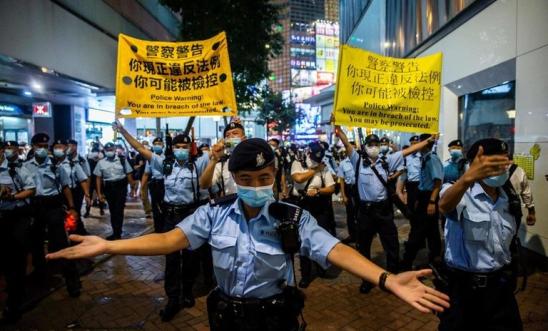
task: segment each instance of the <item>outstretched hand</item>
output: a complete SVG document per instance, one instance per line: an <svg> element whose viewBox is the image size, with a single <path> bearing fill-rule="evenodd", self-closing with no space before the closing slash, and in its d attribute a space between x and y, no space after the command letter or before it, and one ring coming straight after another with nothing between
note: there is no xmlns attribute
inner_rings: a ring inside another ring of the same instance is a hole
<svg viewBox="0 0 548 331"><path fill-rule="evenodd" d="M107 253L107 248L108 242L100 237L94 236L90 236L70 235L69 239L74 242L79 242L79 244L53 253L47 254L46 257L48 259L61 259L59 258L72 259L87 258L96 256Z"/></svg>
<svg viewBox="0 0 548 331"><path fill-rule="evenodd" d="M502 175L513 162L505 155L484 155L484 151L482 146L480 146L476 155L469 168L466 172L463 177L470 182L474 182L488 177Z"/></svg>
<svg viewBox="0 0 548 331"><path fill-rule="evenodd" d="M424 270L406 272L394 275L390 275L387 279L386 286L395 295L421 312L425 313L429 313L433 311L442 312L445 308L449 308L449 297L445 294L423 284L420 280L420 278L430 276L432 275L432 269L422 269Z"/></svg>

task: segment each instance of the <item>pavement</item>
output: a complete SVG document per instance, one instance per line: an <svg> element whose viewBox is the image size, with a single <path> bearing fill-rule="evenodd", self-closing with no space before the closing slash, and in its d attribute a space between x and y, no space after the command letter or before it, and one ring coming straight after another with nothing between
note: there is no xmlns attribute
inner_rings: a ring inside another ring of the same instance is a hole
<svg viewBox="0 0 548 331"><path fill-rule="evenodd" d="M96 260L95 270L82 278L83 292L79 298L70 298L62 287L51 291L15 324L9 327L0 327L0 330L63 330L70 329L93 330L209 330L206 309L207 290L199 283L196 290L197 299L195 307L182 310L170 323L161 322L158 313L166 303L163 288L164 257L104 256ZM305 318L308 324L307 330L437 330L438 318L432 314L421 314L392 295L383 292L376 288L366 295L359 293L358 288L361 281L348 273L331 268L323 278L316 278L306 290ZM524 330L548 330L548 272L535 272L529 277L527 290L516 294L524 324ZM125 236L133 236L151 230L151 220L146 218L137 200L129 202L126 211ZM91 233L105 236L111 233L107 215L101 218L94 209L92 217L85 222ZM344 208L336 204L338 238L343 238L347 235L344 218ZM385 259L378 237L372 247L373 260L383 266ZM398 217L397 221L401 243L406 239L410 228L405 220ZM418 258L419 263L426 261L426 255L423 251Z"/></svg>

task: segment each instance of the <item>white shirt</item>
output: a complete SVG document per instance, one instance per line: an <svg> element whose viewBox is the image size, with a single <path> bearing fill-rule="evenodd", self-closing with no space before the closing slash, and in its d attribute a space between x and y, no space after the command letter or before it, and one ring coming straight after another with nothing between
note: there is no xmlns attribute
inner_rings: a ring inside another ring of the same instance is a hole
<svg viewBox="0 0 548 331"><path fill-rule="evenodd" d="M518 165L510 179L512 185L516 191L520 196L522 200L522 203L526 208L530 208L534 207L533 197L532 195L531 188L528 181L525 171L520 167Z"/></svg>
<svg viewBox="0 0 548 331"><path fill-rule="evenodd" d="M221 191L224 184L224 192L226 196L232 194L237 193L237 187L229 170L228 169L228 159L224 162L218 162L215 166L213 175L211 188L214 193Z"/></svg>
<svg viewBox="0 0 548 331"><path fill-rule="evenodd" d="M308 185L308 189L319 189L323 187L328 187L336 184L329 170L325 167L321 172L316 172L310 181L310 184ZM291 175L299 173L306 173L309 169L303 168L300 162L296 161L297 162L293 162L291 169ZM304 190L308 181L300 183L294 182L293 195L299 195L299 190ZM322 187L322 177L323 179L323 185Z"/></svg>

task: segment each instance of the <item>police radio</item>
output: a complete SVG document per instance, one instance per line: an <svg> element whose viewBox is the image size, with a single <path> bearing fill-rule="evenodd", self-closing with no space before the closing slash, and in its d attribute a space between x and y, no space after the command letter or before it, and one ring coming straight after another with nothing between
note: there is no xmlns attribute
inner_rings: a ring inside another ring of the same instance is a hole
<svg viewBox="0 0 548 331"><path fill-rule="evenodd" d="M166 122L165 131L165 144L166 142L165 158L163 162L163 175L168 176L172 173L174 160L172 138L169 133L169 128L167 123Z"/></svg>
<svg viewBox="0 0 548 331"><path fill-rule="evenodd" d="M268 210L270 215L275 218L280 222L277 228L277 231L281 238L281 245L284 252L288 254L294 254L300 251L299 223L302 213L302 209L298 207L278 202L271 203Z"/></svg>

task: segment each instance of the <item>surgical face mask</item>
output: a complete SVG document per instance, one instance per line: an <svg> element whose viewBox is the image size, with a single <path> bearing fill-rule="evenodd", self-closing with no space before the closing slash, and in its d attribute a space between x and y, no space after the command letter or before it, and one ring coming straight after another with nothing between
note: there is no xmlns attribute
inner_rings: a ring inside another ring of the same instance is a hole
<svg viewBox="0 0 548 331"><path fill-rule="evenodd" d="M258 187L253 187L237 185L237 194L240 199L248 206L256 208L263 207L267 202L273 198L273 185L270 185Z"/></svg>
<svg viewBox="0 0 548 331"><path fill-rule="evenodd" d="M115 154L115 152L113 151L106 151L105 154L107 158L114 158Z"/></svg>
<svg viewBox="0 0 548 331"><path fill-rule="evenodd" d="M383 146L380 146L380 153L385 154L387 154L389 151L389 146L385 145L381 145Z"/></svg>
<svg viewBox="0 0 548 331"><path fill-rule="evenodd" d="M62 149L54 149L53 152L54 157L59 158L64 157L65 155L65 151Z"/></svg>
<svg viewBox="0 0 548 331"><path fill-rule="evenodd" d="M310 156L307 156L306 160L306 164L308 168L314 168L318 166L319 164L319 163L311 159Z"/></svg>
<svg viewBox="0 0 548 331"><path fill-rule="evenodd" d="M6 159L10 159L15 155L14 151L10 149L6 149L4 152L4 154Z"/></svg>
<svg viewBox="0 0 548 331"><path fill-rule="evenodd" d="M35 155L39 158L46 158L48 156L48 152L46 148L37 148L35 151Z"/></svg>
<svg viewBox="0 0 548 331"><path fill-rule="evenodd" d="M366 152L369 157L373 158L377 158L379 154L380 150L381 149L377 146L371 146L373 147L366 146Z"/></svg>
<svg viewBox="0 0 548 331"><path fill-rule="evenodd" d="M483 179L483 182L487 185L491 187L499 187L503 186L508 179L509 175L508 171L507 171L502 174L497 176L494 176Z"/></svg>
<svg viewBox="0 0 548 331"><path fill-rule="evenodd" d="M189 157L189 151L188 149L179 148L174 150L173 152L175 157L178 161L186 161Z"/></svg>
<svg viewBox="0 0 548 331"><path fill-rule="evenodd" d="M229 154L233 152L234 148L241 142L241 138L237 137L232 137L234 138L227 138L225 141L225 153Z"/></svg>
<svg viewBox="0 0 548 331"><path fill-rule="evenodd" d="M462 150L458 149L452 149L451 151L450 149L450 154L453 161L455 161L461 158L462 158L463 154Z"/></svg>
<svg viewBox="0 0 548 331"><path fill-rule="evenodd" d="M154 145L153 148L154 153L159 154L157 155L162 154L163 150L163 147L160 145Z"/></svg>

